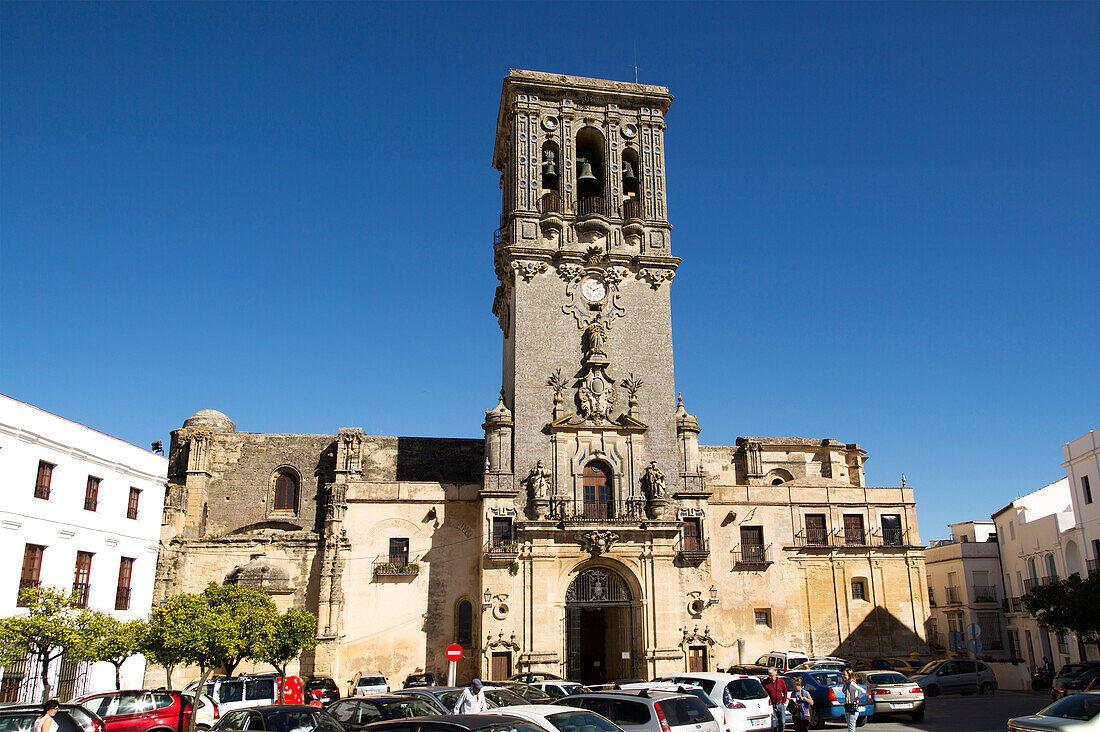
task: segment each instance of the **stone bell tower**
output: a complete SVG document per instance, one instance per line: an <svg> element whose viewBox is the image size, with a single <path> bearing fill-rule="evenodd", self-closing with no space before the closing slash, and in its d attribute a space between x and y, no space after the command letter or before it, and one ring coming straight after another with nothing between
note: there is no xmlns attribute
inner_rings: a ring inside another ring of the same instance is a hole
<svg viewBox="0 0 1100 732"><path fill-rule="evenodd" d="M621 516L633 512L655 518L668 514L673 493L693 488L700 466L684 463L689 455L678 432L670 303L671 283L680 260L672 255L666 209L664 149L665 117L673 98L665 87L514 70L504 78L492 165L501 172L502 211L494 242L494 265L499 282L493 307L503 333L503 407L508 409L513 451L506 476L497 457L489 468L495 490L516 490L516 504L531 520L591 510ZM603 472L608 482L598 491L585 491L587 471Z"/></svg>

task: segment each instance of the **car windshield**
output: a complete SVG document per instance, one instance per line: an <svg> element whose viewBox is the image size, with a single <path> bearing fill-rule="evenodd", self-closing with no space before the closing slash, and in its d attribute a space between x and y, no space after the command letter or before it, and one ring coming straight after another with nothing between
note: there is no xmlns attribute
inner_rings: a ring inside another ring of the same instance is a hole
<svg viewBox="0 0 1100 732"><path fill-rule="evenodd" d="M701 701L709 708L715 708L718 706L702 689L685 686L680 686L683 692L693 695Z"/></svg>
<svg viewBox="0 0 1100 732"><path fill-rule="evenodd" d="M920 674L927 674L932 672L941 662L934 661L927 664L920 669L917 673Z"/></svg>
<svg viewBox="0 0 1100 732"><path fill-rule="evenodd" d="M1039 715L1083 721L1093 720L1100 712L1100 695L1092 694L1076 694L1061 699L1040 711Z"/></svg>
<svg viewBox="0 0 1100 732"><path fill-rule="evenodd" d="M819 671L807 674L815 681L822 686L842 686L844 682L841 674L834 671Z"/></svg>
<svg viewBox="0 0 1100 732"><path fill-rule="evenodd" d="M728 683L725 690L732 699L744 700L751 699L759 699L767 697L767 694L759 680L754 678L734 680Z"/></svg>
<svg viewBox="0 0 1100 732"><path fill-rule="evenodd" d="M449 709L453 709L457 703L458 699L461 694L461 691L455 690L449 690L447 691L438 692L434 695L443 705Z"/></svg>
<svg viewBox="0 0 1100 732"><path fill-rule="evenodd" d="M523 705L527 704L527 700L515 693L505 689L498 688L496 689L489 689L485 690L485 696L499 706L508 706Z"/></svg>
<svg viewBox="0 0 1100 732"><path fill-rule="evenodd" d="M6 714L0 718L0 731L5 732L30 732L39 714L38 712L28 711L29 712L10 713Z"/></svg>
<svg viewBox="0 0 1100 732"><path fill-rule="evenodd" d="M669 725L673 727L687 725L695 725L714 719L706 707L694 697L685 697L681 696L668 699L663 699L656 703L664 714Z"/></svg>
<svg viewBox="0 0 1100 732"><path fill-rule="evenodd" d="M397 718L423 716L433 716L437 714L436 709L427 702L413 698L410 698L399 701L377 702L376 705L387 712L387 718Z"/></svg>
<svg viewBox="0 0 1100 732"><path fill-rule="evenodd" d="M515 687L514 691L529 701L541 702L550 701L551 697L544 691L532 686L521 686Z"/></svg>
<svg viewBox="0 0 1100 732"><path fill-rule="evenodd" d="M602 717L590 712L577 710L579 711L561 712L555 713L547 716L547 720L557 729L561 732L621 732L618 727Z"/></svg>
<svg viewBox="0 0 1100 732"><path fill-rule="evenodd" d="M359 679L358 686L383 686L387 684L384 678L377 676L364 676Z"/></svg>
<svg viewBox="0 0 1100 732"><path fill-rule="evenodd" d="M322 726L318 724L318 712L312 711L279 711L271 712L265 715L265 725L268 732L312 732L316 730L329 730L332 726Z"/></svg>
<svg viewBox="0 0 1100 732"><path fill-rule="evenodd" d="M868 681L877 685L891 685L906 684L911 685L913 682L902 674L895 672L884 672L882 673L873 673L865 675Z"/></svg>

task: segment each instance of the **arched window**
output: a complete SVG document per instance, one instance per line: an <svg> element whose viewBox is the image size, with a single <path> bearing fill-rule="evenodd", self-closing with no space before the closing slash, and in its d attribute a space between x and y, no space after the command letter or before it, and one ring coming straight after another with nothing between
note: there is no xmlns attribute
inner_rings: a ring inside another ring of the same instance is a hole
<svg viewBox="0 0 1100 732"><path fill-rule="evenodd" d="M583 472L583 513L586 518L604 519L613 518L615 514L612 499L612 474L610 468L604 463L600 461L594 461L586 465Z"/></svg>
<svg viewBox="0 0 1100 732"><path fill-rule="evenodd" d="M472 646L472 605L470 601L466 600L462 600L457 604L456 615L456 641L460 646L467 647Z"/></svg>
<svg viewBox="0 0 1100 732"><path fill-rule="evenodd" d="M1058 574L1055 561L1055 558L1053 554L1048 554L1046 557L1046 564L1047 574L1051 582L1058 581Z"/></svg>
<svg viewBox="0 0 1100 732"><path fill-rule="evenodd" d="M623 151L622 158L621 185L623 200L623 217L629 219L642 219L642 205L639 160L637 151L629 148Z"/></svg>
<svg viewBox="0 0 1100 732"><path fill-rule="evenodd" d="M1029 572L1029 578L1033 584L1037 584L1038 580L1037 570L1035 561L1032 557L1027 560L1028 574Z"/></svg>
<svg viewBox="0 0 1100 732"><path fill-rule="evenodd" d="M606 208L603 204L605 186L604 139L600 131L592 127L585 127L578 132L576 140L576 162L578 209L579 214L593 213L606 214Z"/></svg>
<svg viewBox="0 0 1100 732"><path fill-rule="evenodd" d="M280 468L274 476L274 490L273 511L281 513L297 513L299 506L299 483L296 473L288 468Z"/></svg>
<svg viewBox="0 0 1100 732"><path fill-rule="evenodd" d="M560 200L561 160L558 145L553 141L547 141L542 144L541 161L542 204L540 209L541 213L560 212Z"/></svg>

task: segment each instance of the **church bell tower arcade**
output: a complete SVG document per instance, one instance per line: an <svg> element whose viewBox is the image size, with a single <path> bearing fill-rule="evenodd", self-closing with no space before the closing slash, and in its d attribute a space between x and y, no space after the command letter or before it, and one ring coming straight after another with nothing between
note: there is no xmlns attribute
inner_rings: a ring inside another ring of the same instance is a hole
<svg viewBox="0 0 1100 732"><path fill-rule="evenodd" d="M501 173L502 211L494 242L494 265L499 283L492 308L504 335L501 403L486 413L486 474L482 494L487 542L481 582L486 591L485 669L503 668L505 652L513 669L556 673L594 681L609 675L646 677L683 669L681 586L685 517L702 523L708 495L700 466L696 422L677 402L674 380L670 293L679 258L672 256L665 187L664 120L673 98L664 87L513 70L504 79L492 165ZM709 557L699 540L687 560L709 587ZM509 553L493 552L507 520ZM586 589L582 604L576 588Z"/></svg>

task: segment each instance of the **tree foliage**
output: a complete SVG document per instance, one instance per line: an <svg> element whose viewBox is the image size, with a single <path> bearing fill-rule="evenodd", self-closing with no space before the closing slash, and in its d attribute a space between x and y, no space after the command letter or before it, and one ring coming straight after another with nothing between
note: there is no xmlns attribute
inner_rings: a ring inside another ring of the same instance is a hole
<svg viewBox="0 0 1100 732"><path fill-rule="evenodd" d="M26 613L0 619L0 664L6 665L18 662L28 656L36 658L41 672L42 688L42 701L49 699L52 691L49 674L50 663L63 656L72 661L86 660L90 644L90 613L75 608L73 595L60 590L42 587L23 588L19 594L20 604L26 607Z"/></svg>
<svg viewBox="0 0 1100 732"><path fill-rule="evenodd" d="M236 651L233 655L225 657L221 662L227 676L232 676L234 670L244 659L256 659L256 649L259 645L267 627L274 623L278 617L277 609L267 594L259 590L235 585L217 585L211 582L202 594L208 604L218 612L234 619L236 624Z"/></svg>
<svg viewBox="0 0 1100 732"><path fill-rule="evenodd" d="M92 612L89 624L89 640L84 654L85 660L106 662L114 665L115 673L116 689L121 689L120 669L123 663L129 658L144 651L149 630L147 622L140 620L123 622L112 616L99 612Z"/></svg>
<svg viewBox="0 0 1100 732"><path fill-rule="evenodd" d="M286 665L304 650L312 650L316 645L316 635L317 619L311 612L290 607L281 615L274 614L264 626L250 656L254 660L272 665L281 676L286 677ZM280 703L282 703L282 689L280 689Z"/></svg>
<svg viewBox="0 0 1100 732"><path fill-rule="evenodd" d="M1033 587L1021 600L1028 613L1035 617L1040 626L1053 632L1074 634L1086 642L1100 641L1100 584L1100 575L1092 574L1083 580L1079 574L1073 574L1068 578L1052 584Z"/></svg>

